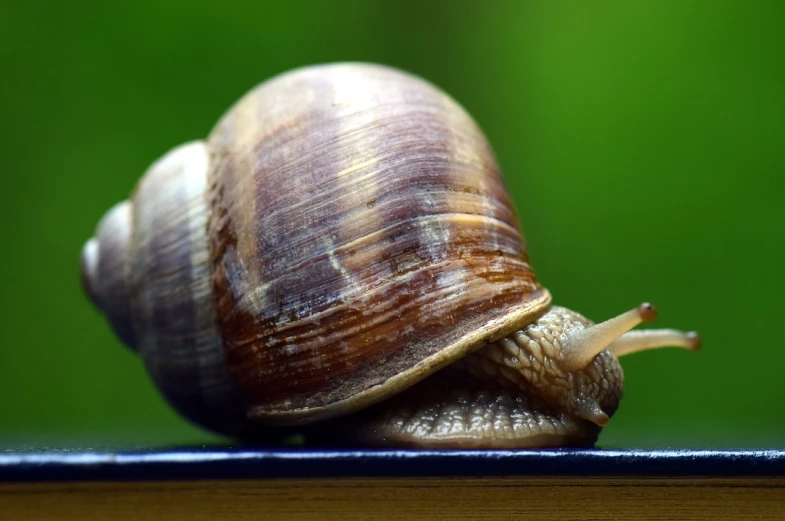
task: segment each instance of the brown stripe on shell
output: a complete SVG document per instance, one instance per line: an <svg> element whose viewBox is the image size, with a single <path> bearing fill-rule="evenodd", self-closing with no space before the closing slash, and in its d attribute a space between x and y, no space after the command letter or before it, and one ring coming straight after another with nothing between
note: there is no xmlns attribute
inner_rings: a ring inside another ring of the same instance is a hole
<svg viewBox="0 0 785 521"><path fill-rule="evenodd" d="M307 411L298 421L312 419L360 394L379 400L385 393L370 389L401 386L400 374L411 373L410 383L486 341L511 331L545 310L550 299L531 272L517 221L490 149L469 117L449 97L418 79L380 66L336 65L301 69L270 80L243 98L217 125L210 137L210 233L218 320L231 370L255 407L254 415Z"/></svg>
<svg viewBox="0 0 785 521"><path fill-rule="evenodd" d="M137 186L134 196L133 255L130 260L132 306L138 338L138 351L156 384L174 407L191 420L213 430L231 435L245 435L250 425L245 416L246 406L224 363L222 345L216 329L214 302L209 275L209 257L207 249L205 188L206 184L207 154L203 142L185 144L171 151L151 166Z"/></svg>

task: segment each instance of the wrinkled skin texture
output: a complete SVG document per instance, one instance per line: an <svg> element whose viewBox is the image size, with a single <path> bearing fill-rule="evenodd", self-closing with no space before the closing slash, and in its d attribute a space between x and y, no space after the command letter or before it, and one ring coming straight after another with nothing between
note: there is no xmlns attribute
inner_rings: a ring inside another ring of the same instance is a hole
<svg viewBox="0 0 785 521"><path fill-rule="evenodd" d="M589 446L595 442L602 426L616 410L622 395L623 372L616 356L606 348L586 368L571 372L564 369L560 358L562 346L571 334L592 325L586 318L565 308L553 307L535 323L458 361L403 393L354 416L340 418L321 426L320 436L381 446L405 446L425 448L513 448L559 446Z"/></svg>

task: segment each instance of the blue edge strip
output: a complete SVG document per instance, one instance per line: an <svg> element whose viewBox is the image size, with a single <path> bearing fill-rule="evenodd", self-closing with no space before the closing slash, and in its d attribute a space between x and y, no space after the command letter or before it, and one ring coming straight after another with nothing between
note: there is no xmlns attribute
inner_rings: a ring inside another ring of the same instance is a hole
<svg viewBox="0 0 785 521"><path fill-rule="evenodd" d="M193 447L172 449L108 451L60 450L0 452L0 482L197 480L350 477L438 477L478 476L645 477L785 477L785 450L616 450L582 449L498 451L449 451L379 450L369 451L280 449L270 450L242 447Z"/></svg>

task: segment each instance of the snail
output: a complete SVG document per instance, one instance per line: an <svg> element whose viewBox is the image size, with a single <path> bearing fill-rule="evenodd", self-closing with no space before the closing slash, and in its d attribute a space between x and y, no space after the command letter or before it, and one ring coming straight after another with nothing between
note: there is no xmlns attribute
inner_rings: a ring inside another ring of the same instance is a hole
<svg viewBox="0 0 785 521"><path fill-rule="evenodd" d="M699 348L699 335L668 329L631 331L636 325L653 320L657 311L648 302L599 324L551 302L551 296L534 275L520 222L493 151L476 122L454 99L424 78L388 66L353 62L305 66L269 78L245 94L223 115L205 139L180 144L149 165L130 196L107 211L81 252L82 288L122 341L137 352L159 391L182 416L208 430L241 440L265 439L272 433L296 431L363 446L434 448L513 448L593 445L618 406L624 385L619 356L655 347Z"/></svg>

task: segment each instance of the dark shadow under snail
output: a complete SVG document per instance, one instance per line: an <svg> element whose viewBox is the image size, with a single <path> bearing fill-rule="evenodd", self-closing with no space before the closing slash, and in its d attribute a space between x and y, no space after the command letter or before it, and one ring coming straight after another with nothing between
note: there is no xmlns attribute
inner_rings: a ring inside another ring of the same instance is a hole
<svg viewBox="0 0 785 521"><path fill-rule="evenodd" d="M698 349L699 336L674 330L629 330L656 317L655 309L647 303L598 325L552 302L534 275L519 222L492 150L474 121L453 99L422 79L384 66L350 63L306 67L274 77L246 94L221 119L205 140L179 146L154 163L140 180L131 197L108 211L82 252L83 287L123 341L137 351L159 389L181 414L205 428L239 439L256 440L299 429L316 437L366 445L450 448L540 447L592 445L622 398L623 376L619 355L664 346Z"/></svg>

